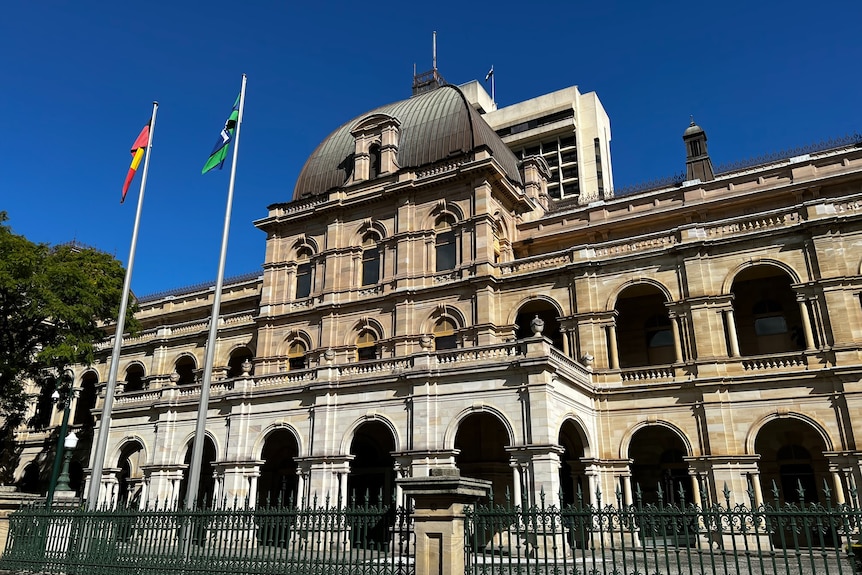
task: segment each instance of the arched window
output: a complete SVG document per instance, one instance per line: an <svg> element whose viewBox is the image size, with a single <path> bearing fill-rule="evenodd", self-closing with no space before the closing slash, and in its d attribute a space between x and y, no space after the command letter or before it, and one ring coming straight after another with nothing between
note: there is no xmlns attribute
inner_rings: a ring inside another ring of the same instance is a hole
<svg viewBox="0 0 862 575"><path fill-rule="evenodd" d="M309 297L311 292L312 276L312 266L310 260L311 253L308 249L303 249L298 253L297 260L298 264L296 272L295 299L301 299Z"/></svg>
<svg viewBox="0 0 862 575"><path fill-rule="evenodd" d="M380 175L381 159L381 150L380 145L374 144L369 147L369 178L375 178Z"/></svg>
<svg viewBox="0 0 862 575"><path fill-rule="evenodd" d="M440 219L435 227L436 234L435 243L436 272L446 271L455 269L457 262L456 238L451 222L445 219Z"/></svg>
<svg viewBox="0 0 862 575"><path fill-rule="evenodd" d="M357 357L358 361L371 360L376 359L378 355L377 350L377 339L374 333L367 329L364 329L359 335L356 340L357 352Z"/></svg>
<svg viewBox="0 0 862 575"><path fill-rule="evenodd" d="M380 250L377 244L377 238L370 233L363 242L362 263L362 286L376 285L380 279Z"/></svg>
<svg viewBox="0 0 862 575"><path fill-rule="evenodd" d="M91 427L95 425L95 420L91 410L96 408L98 376L93 372L88 372L82 377L80 389L72 421L74 425L80 425L86 427Z"/></svg>
<svg viewBox="0 0 862 575"><path fill-rule="evenodd" d="M241 376L243 372L242 364L246 361L251 361L253 357L252 351L247 348L244 347L237 349L232 352L228 362L228 369L227 378L233 378Z"/></svg>
<svg viewBox="0 0 862 575"><path fill-rule="evenodd" d="M304 369L307 367L306 356L307 351L304 343L299 340L294 340L289 346L287 354L288 360L288 369L291 370Z"/></svg>
<svg viewBox="0 0 862 575"><path fill-rule="evenodd" d="M125 391L128 392L139 391L144 389L144 368L139 364L135 363L128 366L125 377Z"/></svg>
<svg viewBox="0 0 862 575"><path fill-rule="evenodd" d="M456 326L454 322L448 318L441 318L436 324L433 332L434 336L435 350L441 350L454 349L458 346L455 332Z"/></svg>
<svg viewBox="0 0 862 575"><path fill-rule="evenodd" d="M175 372L180 376L177 385L186 385L195 383L195 378L196 362L191 356L182 356L177 361L175 365Z"/></svg>

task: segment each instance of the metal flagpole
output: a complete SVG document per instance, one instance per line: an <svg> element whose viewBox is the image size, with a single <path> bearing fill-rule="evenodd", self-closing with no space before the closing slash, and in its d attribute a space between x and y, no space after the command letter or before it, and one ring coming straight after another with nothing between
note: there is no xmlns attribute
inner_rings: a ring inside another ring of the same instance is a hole
<svg viewBox="0 0 862 575"><path fill-rule="evenodd" d="M146 155L141 180L135 219L128 262L125 277L123 290L114 339L114 344L104 400L98 432L95 455L93 459L87 498L87 506L90 511L96 509L100 490L109 430L121 349L132 274L142 208L148 173L149 164L158 107L158 102L154 101L150 124Z"/></svg>
<svg viewBox="0 0 862 575"><path fill-rule="evenodd" d="M211 380L217 337L219 315L230 223L241 127L243 115L247 75L243 74L234 142L233 156L223 232L219 265L205 356L205 362L191 459L185 501L185 509L195 509L199 487Z"/></svg>

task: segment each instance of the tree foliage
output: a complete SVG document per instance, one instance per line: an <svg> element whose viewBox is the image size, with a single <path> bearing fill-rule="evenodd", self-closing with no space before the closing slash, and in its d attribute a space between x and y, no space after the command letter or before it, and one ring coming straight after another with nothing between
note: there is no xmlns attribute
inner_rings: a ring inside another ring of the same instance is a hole
<svg viewBox="0 0 862 575"><path fill-rule="evenodd" d="M10 439L10 433L22 421L27 401L26 387L29 381L41 388L52 390L68 383L60 380L71 366L90 364L94 358L95 345L107 337L102 325L116 321L121 299L125 272L121 262L112 256L94 249L74 244L54 246L34 243L14 233L7 223L7 213L0 211L0 419L3 423L2 439ZM129 306L126 325L132 331L136 325L133 318L134 306Z"/></svg>

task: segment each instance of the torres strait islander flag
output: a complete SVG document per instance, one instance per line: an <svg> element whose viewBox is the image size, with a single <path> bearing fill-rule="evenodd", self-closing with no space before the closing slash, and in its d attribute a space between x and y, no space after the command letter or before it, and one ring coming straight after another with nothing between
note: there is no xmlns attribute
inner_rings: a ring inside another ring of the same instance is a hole
<svg viewBox="0 0 862 575"><path fill-rule="evenodd" d="M147 147L149 139L149 133L150 125L146 124L131 147L132 161L123 186L121 204L124 202L128 190Z"/></svg>

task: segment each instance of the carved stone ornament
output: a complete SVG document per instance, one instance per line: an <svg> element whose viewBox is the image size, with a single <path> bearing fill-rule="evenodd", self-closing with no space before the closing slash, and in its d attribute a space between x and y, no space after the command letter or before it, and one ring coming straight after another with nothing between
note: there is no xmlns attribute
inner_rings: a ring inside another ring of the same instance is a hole
<svg viewBox="0 0 862 575"><path fill-rule="evenodd" d="M169 377L171 385L176 386L177 384L180 380L180 375L175 371L173 371L170 375Z"/></svg>
<svg viewBox="0 0 862 575"><path fill-rule="evenodd" d="M535 336L539 337L542 333L544 328L545 323L537 314L531 322L530 325L531 330Z"/></svg>
<svg viewBox="0 0 862 575"><path fill-rule="evenodd" d="M332 362L335 358L335 351L330 348L329 348L325 350L323 355L325 360L328 362Z"/></svg>
<svg viewBox="0 0 862 575"><path fill-rule="evenodd" d="M242 376L246 377L249 376L252 368L252 362L248 359L247 359L242 362L241 366L242 372Z"/></svg>
<svg viewBox="0 0 862 575"><path fill-rule="evenodd" d="M420 347L424 350L430 350L432 343L432 338L428 335L422 335L419 340Z"/></svg>

